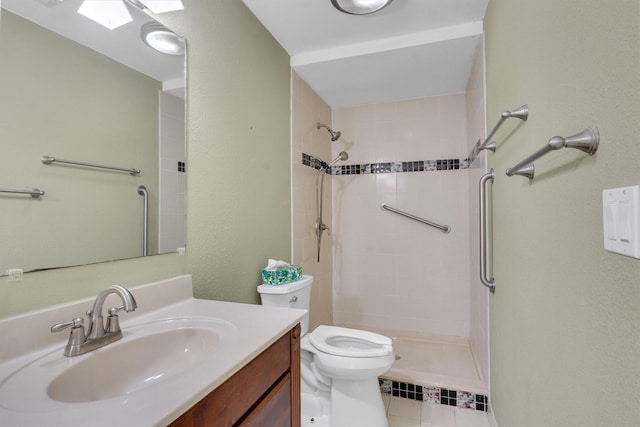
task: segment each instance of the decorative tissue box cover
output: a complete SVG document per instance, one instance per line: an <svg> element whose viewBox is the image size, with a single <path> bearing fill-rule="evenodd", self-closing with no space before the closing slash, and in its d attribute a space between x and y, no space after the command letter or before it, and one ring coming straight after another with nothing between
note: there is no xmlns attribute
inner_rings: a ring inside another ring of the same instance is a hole
<svg viewBox="0 0 640 427"><path fill-rule="evenodd" d="M302 266L298 265L293 265L291 266L284 267L274 271L262 270L262 283L270 285L278 285L285 284L302 279Z"/></svg>

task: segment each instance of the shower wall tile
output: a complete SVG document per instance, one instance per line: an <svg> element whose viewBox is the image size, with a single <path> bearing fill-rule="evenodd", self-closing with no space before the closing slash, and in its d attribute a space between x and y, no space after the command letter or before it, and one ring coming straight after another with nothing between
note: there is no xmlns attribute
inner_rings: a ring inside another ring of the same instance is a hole
<svg viewBox="0 0 640 427"><path fill-rule="evenodd" d="M292 215L292 263L303 265L303 272L314 276L314 283L312 288L310 318L310 328L323 324L331 324L333 315L332 282L332 241L330 236L324 233L321 254L321 262L317 263L317 246L314 226L316 218L316 170L302 163L303 153L307 155L307 164L310 156L321 159L326 162L331 160L331 141L325 129L316 129L317 121L331 126L331 110L321 98L293 71L292 76ZM325 179L324 184L325 195L323 199L324 209L324 222L330 225L332 216L331 199L331 179Z"/></svg>
<svg viewBox="0 0 640 427"><path fill-rule="evenodd" d="M342 138L333 145L332 158L344 149L351 156L345 164L340 163L332 169L334 249L334 323L353 325L357 327L395 329L469 337L469 241L468 186L466 126L466 98L464 93L369 106L333 110L333 127L342 132ZM450 225L453 231L448 234L381 209L383 203L437 223Z"/></svg>
<svg viewBox="0 0 640 427"><path fill-rule="evenodd" d="M469 251L470 299L470 342L480 376L484 381L488 381L489 375L489 344L488 340L489 314L489 293L479 280L479 245L472 244ZM484 50L481 46L473 67L467 88L467 115L468 150L472 149L477 140L481 139L487 134L486 125L484 80ZM479 242L479 228L477 224L477 219L479 215L479 203L477 190L469 192L469 231L471 242ZM475 187L485 170L486 155L493 155L484 150L478 157L469 170L469 185Z"/></svg>
<svg viewBox="0 0 640 427"><path fill-rule="evenodd" d="M293 97L292 129L294 237L293 242L294 262L303 264L304 271L315 276L312 298L312 326L322 323L343 323L362 327L387 328L465 336L470 336L470 323L475 324L471 334L487 337L482 304L486 304L486 293L471 291L477 281L477 243L477 221L477 195L474 191L486 153L481 153L472 165L466 159L477 140L485 134L483 65L476 63L466 94L415 99L394 103L351 107L333 111L294 73L292 77ZM315 262L316 246L313 224L315 220L315 171L299 162L304 155L320 159L325 164L343 150L349 152L349 161L335 165L325 181L325 218L333 217L330 236L324 235L321 263ZM380 209L382 202L436 222L451 225L453 232L446 234ZM332 143L324 129L315 129L318 120L343 133L340 140Z"/></svg>

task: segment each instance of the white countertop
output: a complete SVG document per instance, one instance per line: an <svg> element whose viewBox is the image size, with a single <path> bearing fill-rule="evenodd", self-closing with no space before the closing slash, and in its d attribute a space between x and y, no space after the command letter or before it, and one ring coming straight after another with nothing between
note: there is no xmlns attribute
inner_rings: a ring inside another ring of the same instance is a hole
<svg viewBox="0 0 640 427"><path fill-rule="evenodd" d="M29 388L29 393L33 392L34 402L48 400L46 408L33 409L19 408L3 403L0 397L0 426L156 426L165 425L174 420L230 377L299 322L307 311L303 310L195 299L183 293L178 302L166 305L168 301L160 301L127 320L128 313L120 312L124 341L127 336L127 328L161 319L187 317L221 319L234 326L234 334L212 352L211 359L185 370L181 375L165 379L154 384L123 396L93 402L73 403L56 402L48 397L45 389L38 387ZM43 341L35 338L26 343L18 343L18 348L26 348L26 353L15 350L9 355L5 349L0 358L0 394L8 376L30 361L47 354L58 353L60 359L55 362L69 366L80 361L92 353L67 359L62 353L69 333L64 332L62 343L58 337L55 344L33 349L33 343ZM14 329L20 325L34 325L34 318L56 318L49 309L25 316L0 321L0 333L3 349L13 344L5 334L8 328ZM157 300L163 286L173 285L169 280L137 288L130 288L140 307L145 307L145 296L155 295ZM52 323L46 323L39 326L38 333L47 332ZM114 364L127 364L126 357L119 357ZM191 287L190 276L180 276L185 289L185 277ZM87 301L75 303L74 310L79 306L86 306ZM57 314L57 322L69 320ZM60 311L68 312L68 307L53 308ZM30 334L23 327L21 335Z"/></svg>

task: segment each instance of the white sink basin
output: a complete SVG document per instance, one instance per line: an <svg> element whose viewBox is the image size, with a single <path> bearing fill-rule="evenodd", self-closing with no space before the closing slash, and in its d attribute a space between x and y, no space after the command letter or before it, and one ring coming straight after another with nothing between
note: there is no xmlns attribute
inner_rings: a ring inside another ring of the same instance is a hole
<svg viewBox="0 0 640 427"><path fill-rule="evenodd" d="M215 353L224 352L225 342L237 336L237 329L230 323L221 319L185 317L159 320L144 324L123 328L123 339L81 356L65 357L61 348L21 367L0 384L0 406L16 411L37 411L53 409L69 403L94 402L126 396L156 385L162 386L163 381L174 378L207 362ZM34 399L34 389L46 391L40 398Z"/></svg>

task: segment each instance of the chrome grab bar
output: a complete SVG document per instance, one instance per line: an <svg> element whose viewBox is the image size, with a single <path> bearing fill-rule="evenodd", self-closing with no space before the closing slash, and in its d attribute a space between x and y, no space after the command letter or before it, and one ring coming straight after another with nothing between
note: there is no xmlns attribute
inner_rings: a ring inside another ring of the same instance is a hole
<svg viewBox="0 0 640 427"><path fill-rule="evenodd" d="M440 225L432 222L413 215L407 213L391 207L386 204L387 203L382 203L381 206L382 209L390 211L414 220L439 229L445 233L449 233L451 230L450 226L446 225Z"/></svg>
<svg viewBox="0 0 640 427"><path fill-rule="evenodd" d="M564 138L559 136L555 136L550 139L546 145L517 164L505 172L507 176L519 175L524 176L531 180L534 178L535 169L532 162L552 151L561 149L566 147L578 149L592 156L597 151L599 143L599 132L597 127L592 129L588 128L577 134Z"/></svg>
<svg viewBox="0 0 640 427"><path fill-rule="evenodd" d="M97 168L113 170L126 172L134 176L139 174L142 172L138 169L132 168L122 168L113 166L109 166L91 163L74 161L70 160L61 159L50 156L42 156L41 161L44 164L49 165L55 162L68 164L82 166Z"/></svg>
<svg viewBox="0 0 640 427"><path fill-rule="evenodd" d="M31 190L6 189L0 189L1 194L2 193L22 194L26 194L29 195L33 198L38 198L46 193L42 190L35 188Z"/></svg>
<svg viewBox="0 0 640 427"><path fill-rule="evenodd" d="M148 256L148 192L145 186L140 185L137 190L139 195L143 196L143 256Z"/></svg>
<svg viewBox="0 0 640 427"><path fill-rule="evenodd" d="M494 170L492 169L480 178L479 185L479 190L480 232L480 279L482 283L493 292L495 289L495 281L493 277L489 278L487 276L487 230L486 207L486 183L489 182L493 183L494 177Z"/></svg>

